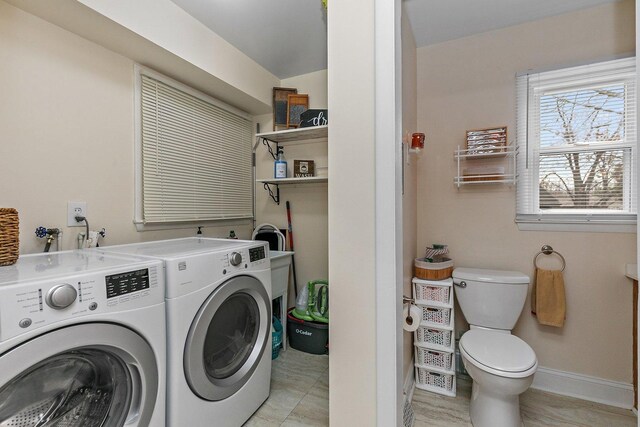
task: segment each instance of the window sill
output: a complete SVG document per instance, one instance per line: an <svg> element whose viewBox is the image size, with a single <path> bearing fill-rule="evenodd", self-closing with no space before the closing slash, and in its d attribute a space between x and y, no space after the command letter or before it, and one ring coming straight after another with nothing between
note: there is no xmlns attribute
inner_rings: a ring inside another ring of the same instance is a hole
<svg viewBox="0 0 640 427"><path fill-rule="evenodd" d="M576 220L565 221L551 220L520 220L516 219L516 223L520 231L541 231L564 232L591 232L614 233L637 233L637 228L636 221L598 221L598 222L583 220L582 221Z"/></svg>
<svg viewBox="0 0 640 427"><path fill-rule="evenodd" d="M225 226L234 225L232 226L241 225L253 225L253 218L245 218L243 219L215 220L181 222L165 223L144 223L140 221L133 221L137 231L140 232L185 229L197 229L198 226L205 227Z"/></svg>

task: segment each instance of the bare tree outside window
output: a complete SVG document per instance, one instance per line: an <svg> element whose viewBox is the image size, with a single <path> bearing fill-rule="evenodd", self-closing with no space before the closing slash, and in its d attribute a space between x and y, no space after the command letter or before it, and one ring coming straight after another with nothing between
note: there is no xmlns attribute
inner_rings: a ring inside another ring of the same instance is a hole
<svg viewBox="0 0 640 427"><path fill-rule="evenodd" d="M556 93L545 93L540 98L539 208L541 209L589 209L624 210L624 188L625 166L630 160L630 148L615 146L625 141L625 84L617 84L612 86L584 88Z"/></svg>

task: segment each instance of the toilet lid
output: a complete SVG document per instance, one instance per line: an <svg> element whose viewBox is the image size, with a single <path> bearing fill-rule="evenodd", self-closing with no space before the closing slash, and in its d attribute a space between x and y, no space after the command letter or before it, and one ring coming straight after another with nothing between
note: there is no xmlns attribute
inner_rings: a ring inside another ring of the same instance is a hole
<svg viewBox="0 0 640 427"><path fill-rule="evenodd" d="M516 336L510 334L474 329L465 333L460 340L460 348L471 358L470 362L474 362L479 368L483 369L483 366L491 370L505 373L505 375L518 373L522 373L529 370L537 365L537 359L534 351L528 344Z"/></svg>

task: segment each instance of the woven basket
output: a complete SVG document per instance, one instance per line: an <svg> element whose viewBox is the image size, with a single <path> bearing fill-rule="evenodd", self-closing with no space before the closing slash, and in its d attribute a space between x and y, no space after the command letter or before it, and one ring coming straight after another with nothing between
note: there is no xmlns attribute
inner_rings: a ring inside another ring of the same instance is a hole
<svg viewBox="0 0 640 427"><path fill-rule="evenodd" d="M0 208L0 266L12 265L17 261L19 254L19 223L18 212L12 208Z"/></svg>
<svg viewBox="0 0 640 427"><path fill-rule="evenodd" d="M447 259L443 262L438 262L430 263L421 258L418 258L414 260L415 277L425 280L443 280L451 277L453 270L453 260Z"/></svg>

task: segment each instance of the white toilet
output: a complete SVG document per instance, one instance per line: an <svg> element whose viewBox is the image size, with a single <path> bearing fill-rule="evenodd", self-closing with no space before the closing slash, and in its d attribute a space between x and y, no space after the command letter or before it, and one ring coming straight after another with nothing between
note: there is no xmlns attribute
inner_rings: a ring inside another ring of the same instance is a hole
<svg viewBox="0 0 640 427"><path fill-rule="evenodd" d="M518 427L522 425L519 404L519 396L531 386L538 364L534 350L525 342L510 333L522 312L528 291L529 277L519 272L466 268L456 268L453 273L455 293L461 309L471 329L462 336L459 343L460 353L465 367L473 381L470 408L470 416L474 427Z"/></svg>

